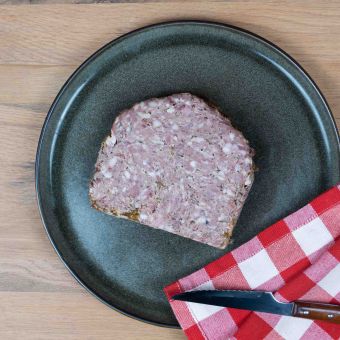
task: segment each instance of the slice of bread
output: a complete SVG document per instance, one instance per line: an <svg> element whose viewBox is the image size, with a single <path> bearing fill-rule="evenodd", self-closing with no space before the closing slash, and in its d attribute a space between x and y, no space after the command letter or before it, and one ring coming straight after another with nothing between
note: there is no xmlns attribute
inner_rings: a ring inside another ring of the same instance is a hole
<svg viewBox="0 0 340 340"><path fill-rule="evenodd" d="M254 174L253 151L242 134L231 125L230 121L215 108L210 106L200 98L187 93L183 93L141 102L117 116L112 128L111 134L103 143L96 164L96 170L90 185L90 197L93 207L108 214L134 220L146 225L173 233L219 248L224 248L227 244L253 182Z"/></svg>

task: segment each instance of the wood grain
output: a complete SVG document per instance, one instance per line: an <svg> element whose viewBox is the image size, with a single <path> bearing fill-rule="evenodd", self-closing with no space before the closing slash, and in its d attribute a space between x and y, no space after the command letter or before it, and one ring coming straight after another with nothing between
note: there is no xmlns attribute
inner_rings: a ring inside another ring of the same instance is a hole
<svg viewBox="0 0 340 340"><path fill-rule="evenodd" d="M263 36L277 44L298 60L316 81L325 95L340 126L340 1L282 1L268 2L254 1L204 2L192 3L184 1L177 4L161 2L125 4L85 5L13 5L0 7L0 159L0 273L0 339L185 339L181 331L158 328L125 317L103 305L87 293L71 276L59 260L48 240L43 229L36 206L34 188L34 158L40 130L51 102L64 82L76 67L99 47L122 34L147 24L176 19L202 19L225 22L245 28Z"/></svg>

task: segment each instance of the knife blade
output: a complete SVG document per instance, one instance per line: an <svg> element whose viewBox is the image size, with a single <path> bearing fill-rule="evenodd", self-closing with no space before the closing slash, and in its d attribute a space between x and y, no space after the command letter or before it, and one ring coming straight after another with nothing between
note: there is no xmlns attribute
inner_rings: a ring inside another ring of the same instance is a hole
<svg viewBox="0 0 340 340"><path fill-rule="evenodd" d="M219 306L256 311L278 314L285 315L291 315L293 310L293 303L282 303L275 299L274 295L270 292L252 291L227 290L223 291L192 291L177 295L172 298L175 300L179 300Z"/></svg>
<svg viewBox="0 0 340 340"><path fill-rule="evenodd" d="M271 292L255 291L230 290L216 291L211 291L203 290L201 291L192 291L176 295L171 298L174 300L178 300L211 305L225 307L268 313L291 316L328 321L338 323L340 323L340 306L338 305L311 302L295 301L297 302L284 303L277 300Z"/></svg>

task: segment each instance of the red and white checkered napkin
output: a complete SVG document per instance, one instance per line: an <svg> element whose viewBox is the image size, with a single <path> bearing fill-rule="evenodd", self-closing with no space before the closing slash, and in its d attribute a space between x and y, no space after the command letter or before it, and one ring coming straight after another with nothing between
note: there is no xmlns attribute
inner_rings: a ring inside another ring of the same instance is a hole
<svg viewBox="0 0 340 340"><path fill-rule="evenodd" d="M172 295L191 290L236 289L273 291L278 300L284 301L305 300L340 304L340 184L315 199L311 203L268 228L245 244L190 275L166 287L165 291L176 316L187 337L195 340L210 339L340 339L340 326L330 323L270 314L171 300Z"/></svg>

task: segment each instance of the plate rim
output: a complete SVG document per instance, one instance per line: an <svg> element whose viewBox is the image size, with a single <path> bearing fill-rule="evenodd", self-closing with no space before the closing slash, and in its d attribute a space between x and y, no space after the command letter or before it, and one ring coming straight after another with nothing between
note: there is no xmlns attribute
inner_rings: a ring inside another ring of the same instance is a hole
<svg viewBox="0 0 340 340"><path fill-rule="evenodd" d="M39 181L40 157L45 134L50 119L57 104L70 83L80 72L84 68L89 64L108 48L134 35L153 28L181 25L198 25L209 26L231 30L242 33L265 44L269 47L273 49L293 64L306 78L306 79L312 86L320 98L323 104L326 109L335 134L338 147L338 153L340 157L340 136L336 124L334 116L326 99L321 90L306 70L290 55L274 43L259 35L241 27L220 22L205 20L171 20L144 26L128 32L110 41L97 50L81 63L71 74L58 92L49 109L43 124L37 146L35 161L35 183L36 199L41 220L44 228L49 240L58 256L67 269L80 285L88 292L102 303L121 314L152 325L168 328L177 329L182 328L178 325L153 321L135 314L131 313L112 305L103 299L99 294L89 287L86 284L67 263L50 233L47 225L48 221L44 219L44 214L41 202L41 189Z"/></svg>

